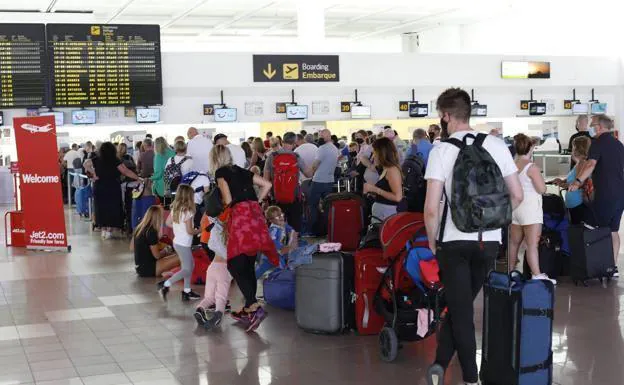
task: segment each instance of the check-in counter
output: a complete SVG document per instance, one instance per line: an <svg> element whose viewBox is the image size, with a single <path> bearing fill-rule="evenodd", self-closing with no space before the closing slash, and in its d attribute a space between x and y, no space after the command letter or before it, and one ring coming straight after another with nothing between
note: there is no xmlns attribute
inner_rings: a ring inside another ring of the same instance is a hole
<svg viewBox="0 0 624 385"><path fill-rule="evenodd" d="M570 163L571 155L561 154L554 152L535 152L533 156L533 162L541 168L544 179L547 181L556 177L565 177L568 173L570 169Z"/></svg>

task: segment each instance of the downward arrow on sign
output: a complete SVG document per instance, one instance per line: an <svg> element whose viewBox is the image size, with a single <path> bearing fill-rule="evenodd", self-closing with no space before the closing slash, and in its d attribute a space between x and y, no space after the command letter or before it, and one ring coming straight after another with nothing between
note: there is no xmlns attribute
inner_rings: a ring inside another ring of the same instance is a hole
<svg viewBox="0 0 624 385"><path fill-rule="evenodd" d="M272 68L272 64L270 63L269 63L266 70L265 68L263 71L263 73L268 79L272 79L275 76L277 71Z"/></svg>

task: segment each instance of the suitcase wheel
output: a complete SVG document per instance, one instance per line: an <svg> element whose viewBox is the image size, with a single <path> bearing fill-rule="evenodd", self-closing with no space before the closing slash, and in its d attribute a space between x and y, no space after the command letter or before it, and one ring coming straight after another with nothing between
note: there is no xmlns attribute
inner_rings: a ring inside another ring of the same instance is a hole
<svg viewBox="0 0 624 385"><path fill-rule="evenodd" d="M381 359L386 362L392 362L397 358L399 346L398 338L396 333L393 328L388 327L384 327L381 332L379 336L379 342Z"/></svg>

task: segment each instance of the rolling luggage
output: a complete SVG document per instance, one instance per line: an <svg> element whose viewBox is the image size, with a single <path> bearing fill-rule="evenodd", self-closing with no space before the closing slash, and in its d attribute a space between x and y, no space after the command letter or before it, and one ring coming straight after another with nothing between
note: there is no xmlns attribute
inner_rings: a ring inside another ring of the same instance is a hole
<svg viewBox="0 0 624 385"><path fill-rule="evenodd" d="M381 248L368 248L358 250L355 255L355 292L356 296L355 309L356 324L357 332L361 335L375 335L380 333L385 323L384 317L376 311L374 303L375 296L382 280L384 271L389 267L388 262L383 259L383 252Z"/></svg>
<svg viewBox="0 0 624 385"><path fill-rule="evenodd" d="M562 274L563 258L568 258L569 257L564 257L561 251L562 243L561 235L558 231L554 231L544 227L540 239L538 251L540 272L546 274L551 278L555 279ZM532 274L525 255L523 265L523 275L526 280L531 279Z"/></svg>
<svg viewBox="0 0 624 385"><path fill-rule="evenodd" d="M583 224L578 225L572 225L568 228L571 252L570 261L570 274L576 286L581 281L585 286L588 279L610 279L614 271L614 262L611 230L606 227L601 227L593 228Z"/></svg>
<svg viewBox="0 0 624 385"><path fill-rule="evenodd" d="M484 287L484 309L482 359L480 376L482 385L550 385L552 381L552 339L554 299L554 285L548 280L524 280L519 272L514 271L509 274L494 272L490 273Z"/></svg>
<svg viewBox="0 0 624 385"><path fill-rule="evenodd" d="M303 265L296 269L295 312L297 325L305 331L314 333L333 334L344 332L353 328L355 322L353 297L354 285L354 259L352 255L339 252L332 253L315 253L312 264Z"/></svg>
<svg viewBox="0 0 624 385"><path fill-rule="evenodd" d="M266 303L272 306L288 310L295 310L295 271L286 269L277 269L271 273L263 282L263 294Z"/></svg>
<svg viewBox="0 0 624 385"><path fill-rule="evenodd" d="M132 204L131 217L131 225L133 231L141 220L147 211L149 207L156 204L156 197L151 195L142 196L133 200Z"/></svg>
<svg viewBox="0 0 624 385"><path fill-rule="evenodd" d="M328 242L336 242L342 244L342 250L349 251L353 251L357 250L360 240L361 233L365 226L363 202L361 197L356 194L350 193L334 193L327 196L325 202L328 224Z"/></svg>
<svg viewBox="0 0 624 385"><path fill-rule="evenodd" d="M91 186L87 185L88 186L80 187L76 188L75 195L75 200L77 213L81 216L85 217L89 217L90 213L89 210L89 200L92 196L92 191Z"/></svg>

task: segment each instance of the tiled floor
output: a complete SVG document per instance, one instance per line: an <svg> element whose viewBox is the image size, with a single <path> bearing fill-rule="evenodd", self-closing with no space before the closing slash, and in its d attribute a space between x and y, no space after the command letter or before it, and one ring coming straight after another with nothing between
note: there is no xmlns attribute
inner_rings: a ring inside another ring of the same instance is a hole
<svg viewBox="0 0 624 385"><path fill-rule="evenodd" d="M133 272L133 259L125 241L102 241L90 232L88 224L68 212L68 229L73 250L71 254L38 252L9 249L0 254L0 385L32 384L59 385L102 385L141 384L226 385L387 384L396 383L424 385L424 370L432 358L436 339L405 345L396 363L386 365L378 358L377 337L311 335L298 330L292 312L270 309L270 316L255 334L248 334L227 319L218 332L196 331L192 305L181 304L174 292L168 304L160 302L155 292L155 280L137 278ZM621 331L624 313L620 313L620 304L624 291L624 285L614 281L605 288L595 284L587 288L577 288L565 281L557 288L556 319L554 339L554 383L562 385L618 385L624 383L624 342ZM446 385L458 385L461 379L455 362ZM480 329L481 310L477 310L477 329Z"/></svg>

